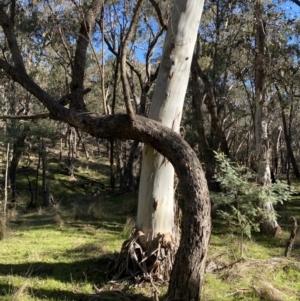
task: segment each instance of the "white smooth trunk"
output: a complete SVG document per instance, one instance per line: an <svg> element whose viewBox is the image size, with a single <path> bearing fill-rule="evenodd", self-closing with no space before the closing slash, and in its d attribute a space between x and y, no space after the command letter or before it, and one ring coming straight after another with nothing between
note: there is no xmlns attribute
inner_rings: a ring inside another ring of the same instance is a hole
<svg viewBox="0 0 300 301"><path fill-rule="evenodd" d="M180 127L182 112L189 76L193 52L203 8L204 0L177 0L174 5L169 23L160 67L150 109L149 118L157 120L178 132ZM146 234L147 241L150 242L160 234L169 233L174 236L174 171L172 165L163 157L149 146L144 146L143 155L138 204L137 227Z"/></svg>

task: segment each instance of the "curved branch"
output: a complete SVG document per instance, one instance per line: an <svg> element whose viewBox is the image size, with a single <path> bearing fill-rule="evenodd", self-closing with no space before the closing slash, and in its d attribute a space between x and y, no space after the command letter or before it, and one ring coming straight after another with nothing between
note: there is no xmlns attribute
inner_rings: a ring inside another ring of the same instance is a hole
<svg viewBox="0 0 300 301"><path fill-rule="evenodd" d="M10 18L9 18L1 6L0 8L0 25L3 29L6 38L10 49L14 64L14 66L24 72L26 72L23 60L21 54L20 50L14 31L14 25Z"/></svg>

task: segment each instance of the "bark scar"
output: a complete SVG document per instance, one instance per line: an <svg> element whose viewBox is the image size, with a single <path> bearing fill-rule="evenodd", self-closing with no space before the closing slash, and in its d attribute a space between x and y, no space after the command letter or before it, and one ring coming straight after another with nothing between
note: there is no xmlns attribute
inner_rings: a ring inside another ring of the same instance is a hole
<svg viewBox="0 0 300 301"><path fill-rule="evenodd" d="M156 200L154 200L153 206L155 212L156 210L158 205L158 201Z"/></svg>

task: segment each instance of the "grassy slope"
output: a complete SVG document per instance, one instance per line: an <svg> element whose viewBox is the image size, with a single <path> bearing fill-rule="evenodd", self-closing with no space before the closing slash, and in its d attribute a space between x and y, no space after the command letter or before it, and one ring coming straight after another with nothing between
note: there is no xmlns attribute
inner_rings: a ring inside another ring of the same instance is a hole
<svg viewBox="0 0 300 301"><path fill-rule="evenodd" d="M130 195L112 197L102 192L94 196L97 187L82 187L83 177L92 178L106 184L108 183L108 167L103 160L80 164L77 180L71 181L67 175L63 175L57 161L53 159L50 163L49 174L53 193L60 203L56 208L27 211L26 204L30 198L27 187L27 180L20 170L19 176L20 200L16 211L11 213L8 237L0 243L0 300L89 300L88 294L95 293L94 286L105 289L99 293L99 300L121 300L125 296L129 300L141 300L143 296L151 296L151 288L147 286L138 288L132 287L130 283L114 284L107 283L105 275L109 258L115 251L119 251L122 243L129 235L130 219L135 209L136 196ZM285 231L280 237L270 239L257 234L251 242L227 232L226 224L215 220L208 258L208 262L212 262L220 267L220 272L207 274L203 292L203 300L300 300L300 281L299 246L293 251L292 258L286 259L282 256L289 233ZM292 214L300 219L300 200L295 200L281 212L281 224L284 230L288 230L288 217ZM160 288L162 300L166 288ZM111 292L111 288L122 291L123 297L117 291ZM130 297L129 292L135 295Z"/></svg>

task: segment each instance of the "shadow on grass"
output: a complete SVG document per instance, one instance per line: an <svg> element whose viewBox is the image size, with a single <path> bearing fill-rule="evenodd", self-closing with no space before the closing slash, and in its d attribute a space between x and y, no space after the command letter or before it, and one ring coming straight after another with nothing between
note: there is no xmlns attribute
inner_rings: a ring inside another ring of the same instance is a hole
<svg viewBox="0 0 300 301"><path fill-rule="evenodd" d="M111 301L113 300L118 301L149 301L153 298L146 297L141 294L132 294L122 291L105 291L95 294L87 294L75 292L59 289L45 289L41 288L37 289L25 285L25 294L42 300L73 301L88 301L92 300ZM0 283L0 296L10 296L15 293L16 295L20 288L13 286L9 284ZM6 299L9 300L15 300L13 299Z"/></svg>
<svg viewBox="0 0 300 301"><path fill-rule="evenodd" d="M68 283L77 282L83 282L85 281L95 283L103 283L106 277L107 265L109 259L108 255L98 258L94 258L77 261L70 262L70 263L61 262L49 263L40 261L28 263L10 264L0 264L0 276L20 276L22 277L30 273L32 277L36 277L42 279L54 279L61 282L70 282Z"/></svg>
<svg viewBox="0 0 300 301"><path fill-rule="evenodd" d="M110 253L99 258L95 258L67 263L62 262L54 263L36 262L32 263L10 264L0 264L0 276L6 276L10 276L9 280L0 280L0 296L11 296L19 290L22 285L18 287L14 284L11 276L15 276L24 277L24 287L27 295L47 300L122 300L126 301L135 300L153 300L140 294L134 294L128 293L128 286L124 285L122 290L114 290L105 291L95 294L88 294L80 293L80 284L86 284L92 286L102 287L107 283L106 276L107 266L110 261ZM31 287L31 280L34 284L34 278L49 280L53 279L64 283L68 283L73 287L69 290L61 289L55 289L37 288ZM26 281L28 278L28 284Z"/></svg>

